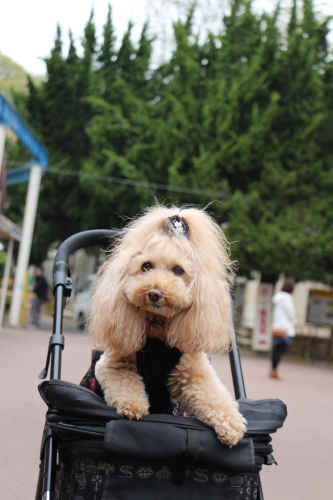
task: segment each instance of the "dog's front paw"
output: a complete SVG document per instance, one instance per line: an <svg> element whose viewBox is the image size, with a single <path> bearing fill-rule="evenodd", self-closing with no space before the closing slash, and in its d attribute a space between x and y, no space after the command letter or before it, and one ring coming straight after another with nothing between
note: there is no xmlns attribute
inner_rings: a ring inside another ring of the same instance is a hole
<svg viewBox="0 0 333 500"><path fill-rule="evenodd" d="M118 414L131 420L138 420L144 416L149 414L149 407L144 404L137 402L130 401L126 400L128 401L123 401L119 402L116 406L117 412Z"/></svg>
<svg viewBox="0 0 333 500"><path fill-rule="evenodd" d="M238 412L231 417L222 421L215 429L218 439L224 444L231 448L239 442L243 437L246 430L246 426L247 422L243 416Z"/></svg>

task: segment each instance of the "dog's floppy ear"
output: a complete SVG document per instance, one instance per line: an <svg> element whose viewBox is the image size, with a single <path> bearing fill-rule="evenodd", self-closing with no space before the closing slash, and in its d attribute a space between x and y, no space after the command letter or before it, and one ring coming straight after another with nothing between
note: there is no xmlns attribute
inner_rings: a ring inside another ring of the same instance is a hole
<svg viewBox="0 0 333 500"><path fill-rule="evenodd" d="M93 295L88 320L88 327L95 346L101 350L111 349L119 354L119 356L125 356L138 350L140 350L143 344L144 328L144 322L142 318L135 307L127 301L123 291L123 283L126 276L131 258L128 251L120 245L108 261L104 262L99 282Z"/></svg>
<svg viewBox="0 0 333 500"><path fill-rule="evenodd" d="M184 352L222 352L230 349L233 337L232 308L229 291L228 283L212 274L206 269L204 273L199 271L195 279L194 288L194 300L190 308L182 312L172 323L170 329L170 334L172 344L176 345Z"/></svg>
<svg viewBox="0 0 333 500"><path fill-rule="evenodd" d="M193 252L193 264L196 270L196 275L192 283L194 291L194 299L190 308L179 314L171 324L171 334L170 343L176 345L180 341L179 348L184 351L191 351L220 352L230 349L230 345L233 338L232 309L229 288L233 276L232 265L229 256L229 247L223 232L215 221L203 210L189 208L180 212L188 226L188 240Z"/></svg>

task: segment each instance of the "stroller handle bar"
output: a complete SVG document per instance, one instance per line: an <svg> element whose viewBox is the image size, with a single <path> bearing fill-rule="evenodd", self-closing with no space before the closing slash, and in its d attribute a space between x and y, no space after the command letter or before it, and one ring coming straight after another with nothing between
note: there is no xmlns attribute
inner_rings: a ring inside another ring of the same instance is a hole
<svg viewBox="0 0 333 500"><path fill-rule="evenodd" d="M41 379L45 379L47 375L50 362L51 362L51 369L50 378L59 379L61 370L61 353L65 344L65 340L62 334L62 320L63 312L66 302L66 298L71 295L72 285L72 281L70 277L70 272L67 261L70 254L81 248L99 245L104 248L110 246L112 238L120 234L118 230L111 230L102 229L81 232L71 236L64 241L59 247L56 254L53 273L54 316L53 327L53 332L49 342L45 367L38 376Z"/></svg>
<svg viewBox="0 0 333 500"><path fill-rule="evenodd" d="M120 232L115 230L91 230L78 233L66 239L59 247L56 254L53 272L53 285L54 283L53 292L55 296L57 286L61 285L65 287L65 296L67 297L71 296L72 282L70 278L70 272L67 263L69 255L79 249L98 245L104 247L110 246L112 236L120 235Z"/></svg>
<svg viewBox="0 0 333 500"><path fill-rule="evenodd" d="M110 246L110 241L112 237L120 234L120 232L116 230L99 229L95 230L90 230L81 232L73 235L66 239L59 247L56 254L55 260L55 264L60 261L65 261L66 263L70 254L81 248L97 245L104 247Z"/></svg>

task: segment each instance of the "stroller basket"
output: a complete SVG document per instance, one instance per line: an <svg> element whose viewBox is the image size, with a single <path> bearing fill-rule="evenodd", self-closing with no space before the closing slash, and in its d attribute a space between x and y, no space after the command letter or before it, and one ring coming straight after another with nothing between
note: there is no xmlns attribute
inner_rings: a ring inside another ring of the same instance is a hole
<svg viewBox="0 0 333 500"><path fill-rule="evenodd" d="M213 429L208 427L198 420L174 415L152 414L137 421L130 421L119 416L114 408L106 405L105 401L95 393L84 387L60 380L61 353L64 343L62 332L62 319L65 297L70 294L71 282L67 265L68 255L79 248L96 244L107 246L115 231L88 231L74 236L65 241L58 250L55 263L54 283L55 307L53 332L50 341L46 366L39 378L45 378L51 361L51 372L50 381L41 383L39 389L41 396L48 407L41 449L41 467L35 500L167 500L178 498L193 500L208 499L263 499L259 476L262 466L274 463L270 434L281 428L286 417L286 407L280 400L272 399L253 401L246 398L240 362L235 345L230 355L230 359L236 395L240 411L248 421L247 431L243 439L231 449L219 442Z"/></svg>

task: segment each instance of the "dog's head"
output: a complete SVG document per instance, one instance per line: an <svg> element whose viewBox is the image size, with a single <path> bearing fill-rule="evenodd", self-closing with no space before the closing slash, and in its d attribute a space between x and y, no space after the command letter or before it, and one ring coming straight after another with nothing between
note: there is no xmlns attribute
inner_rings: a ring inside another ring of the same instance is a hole
<svg viewBox="0 0 333 500"><path fill-rule="evenodd" d="M156 206L148 210L129 224L123 231L122 237L111 253L102 273L99 284L93 296L89 324L96 346L102 349L113 348L124 355L139 350L145 341L146 321L151 317L164 318L166 325L166 340L169 345L178 347L182 352L221 351L229 348L233 332L229 289L230 279L232 275L226 240L220 228L205 211L193 208L167 208L163 206Z"/></svg>

